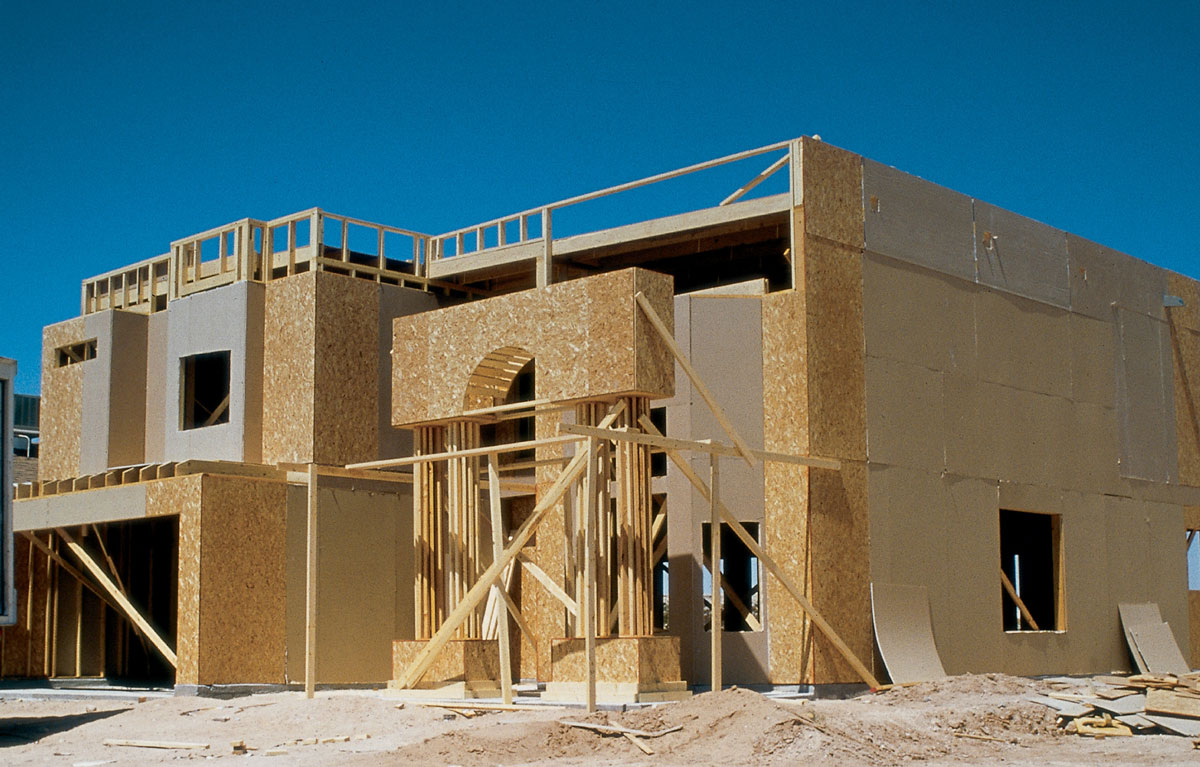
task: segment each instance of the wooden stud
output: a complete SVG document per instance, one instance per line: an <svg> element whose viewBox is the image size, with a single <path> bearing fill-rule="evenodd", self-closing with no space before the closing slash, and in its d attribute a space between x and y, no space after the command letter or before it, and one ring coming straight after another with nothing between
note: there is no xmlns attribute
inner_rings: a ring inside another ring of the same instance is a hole
<svg viewBox="0 0 1200 767"><path fill-rule="evenodd" d="M766 552L725 505L718 500L721 517L767 570L781 583L809 618L834 646L838 652L864 681L872 688L877 688L880 683L870 671L845 643L833 628L815 608L775 561ZM676 450L668 448L664 452L705 500L711 500L712 496L708 487L686 460ZM649 435L662 436L647 416L643 417L639 422Z"/></svg>
<svg viewBox="0 0 1200 767"><path fill-rule="evenodd" d="M492 555L493 561L501 557L503 549L502 540L503 535L500 490L500 483L497 458L493 455L488 459L489 504L492 533ZM511 653L507 608L498 612L499 625L498 629L502 700L503 704L511 704L513 695L512 686ZM493 585L494 591L499 595L503 590L499 585Z"/></svg>
<svg viewBox="0 0 1200 767"><path fill-rule="evenodd" d="M100 566L64 528L56 528L56 532L76 557L117 604L121 612L140 630L172 667L177 668L177 658L175 652L143 616L137 610L123 593L111 581Z"/></svg>
<svg viewBox="0 0 1200 767"><path fill-rule="evenodd" d="M600 457L598 440L591 438L588 442L586 453L587 466L585 484L586 508L582 519L583 537L583 563L584 568L581 610L586 662L586 682L585 705L588 713L596 711L596 670L595 647L596 639L595 620L596 616L595 589L595 527L599 490L597 464Z"/></svg>
<svg viewBox="0 0 1200 767"><path fill-rule="evenodd" d="M625 441L661 448L665 452L669 450L687 450L722 455L740 455L740 451L734 446L718 442L686 440L662 436L657 430L653 433L612 429L602 429L585 425L564 423L559 426L559 431L579 437L594 437L618 442ZM799 456L760 450L751 450L752 455L764 461L784 463L834 470L840 470L842 464L839 460L819 457Z"/></svg>
<svg viewBox="0 0 1200 767"><path fill-rule="evenodd" d="M451 612L424 648L419 652L398 682L401 688L411 688L424 676L437 654L442 649L465 619L468 612L474 609L490 590L491 584L502 575L503 570L517 555L533 535L539 525L560 500L570 485L576 481L585 468L585 453L580 453L574 457L536 505L526 520L514 534L499 560L495 561L478 579L462 602ZM613 423L625 406L619 401L600 424L605 428Z"/></svg>
<svg viewBox="0 0 1200 767"><path fill-rule="evenodd" d="M754 467L754 458L753 451L737 431L711 392L681 350L670 331L641 291L635 294L636 302L691 381L696 391L704 400L718 422L729 436L740 454L749 466Z"/></svg>
<svg viewBox="0 0 1200 767"><path fill-rule="evenodd" d="M308 473L306 531L305 649L305 697L311 699L315 696L316 664L317 579L317 542L318 482L317 464L309 464Z"/></svg>
<svg viewBox="0 0 1200 767"><path fill-rule="evenodd" d="M552 217L551 208L543 208L541 214L543 249L539 255L536 267L536 284L538 288L547 287L553 281L553 267L552 262L553 248Z"/></svg>
<svg viewBox="0 0 1200 767"><path fill-rule="evenodd" d="M1004 571L1001 568L999 571L1002 584L1004 589L1018 608L1022 617L1029 624L1033 631L1039 631L1041 630L1023 601L1018 595L1012 582Z"/></svg>

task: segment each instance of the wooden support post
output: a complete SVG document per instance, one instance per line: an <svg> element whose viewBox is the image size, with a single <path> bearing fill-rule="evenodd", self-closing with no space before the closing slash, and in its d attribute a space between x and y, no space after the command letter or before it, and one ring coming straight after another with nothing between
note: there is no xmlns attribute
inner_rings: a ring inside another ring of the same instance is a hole
<svg viewBox="0 0 1200 767"><path fill-rule="evenodd" d="M306 533L306 591L305 614L305 697L311 699L315 694L316 672L316 631L317 609L317 520L318 498L318 474L316 464L309 464L308 471Z"/></svg>
<svg viewBox="0 0 1200 767"><path fill-rule="evenodd" d="M772 559L725 505L717 500L722 518L747 547L785 588L809 618L862 679L872 688L878 688L881 684L845 643L833 628L815 608L776 562ZM712 495L708 487L686 460L676 450L668 448L664 452L705 500L712 500ZM658 437L662 436L647 416L638 421L648 434Z"/></svg>
<svg viewBox="0 0 1200 767"><path fill-rule="evenodd" d="M1019 609L1021 615L1024 619L1034 631L1040 631L1039 626L1017 593L1014 585L1005 572L1001 569L999 570L1002 583L1004 589Z"/></svg>
<svg viewBox="0 0 1200 767"><path fill-rule="evenodd" d="M540 288L547 287L552 281L553 275L552 252L553 254L552 213L550 208L543 208L541 214L543 249L539 255L536 267L536 285Z"/></svg>
<svg viewBox="0 0 1200 767"><path fill-rule="evenodd" d="M490 591L491 584L502 575L505 567L514 560L542 522L561 499L572 483L576 481L585 468L585 453L580 453L570 461L512 538L500 557L479 578L459 605L453 610L427 644L417 655L399 681L399 688L411 688L425 675L437 654L446 644L468 615ZM601 427L608 428L623 410L623 403L617 403L601 423Z"/></svg>
<svg viewBox="0 0 1200 767"><path fill-rule="evenodd" d="M710 670L711 690L716 693L722 686L722 648L723 630L721 556L721 528L719 492L719 456L710 453L710 571L712 584L710 612L711 646L711 666Z"/></svg>
<svg viewBox="0 0 1200 767"><path fill-rule="evenodd" d="M58 534L71 551L115 602L121 611L146 637L174 669L178 666L176 653L163 638L132 604L125 595L115 585L100 566L82 546L63 528L55 528Z"/></svg>
<svg viewBox="0 0 1200 767"><path fill-rule="evenodd" d="M755 458L749 445L737 431L713 395L677 344L671 332L641 291L635 293L635 300L693 384L697 392L704 400L720 425L733 442L740 454L751 468L755 465Z"/></svg>
<svg viewBox="0 0 1200 767"><path fill-rule="evenodd" d="M503 551L503 541L500 484L497 456L493 455L488 459L489 501L492 541L492 560L499 560ZM511 654L507 604L498 611L498 629L502 702L511 705L513 696L512 685ZM492 587L498 597L503 598L501 585L494 583Z"/></svg>
<svg viewBox="0 0 1200 767"><path fill-rule="evenodd" d="M585 486L586 506L582 520L583 542L583 552L582 563L584 568L581 611L586 663L586 684L585 702L588 713L596 711L596 666L595 655L596 647L595 560L595 528L597 513L599 485L598 474L599 441L592 437L588 440L586 456L587 464Z"/></svg>

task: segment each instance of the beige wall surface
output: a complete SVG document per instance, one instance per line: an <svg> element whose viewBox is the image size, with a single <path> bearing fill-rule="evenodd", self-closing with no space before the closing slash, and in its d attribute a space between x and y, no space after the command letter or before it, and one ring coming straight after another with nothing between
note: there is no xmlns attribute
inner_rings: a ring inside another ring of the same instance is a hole
<svg viewBox="0 0 1200 767"><path fill-rule="evenodd" d="M1172 366L1165 322L1137 312L1073 312L870 253L863 264L872 579L928 586L935 636L948 673L995 670L1021 674L1094 672L1129 667L1117 612L1119 601L1157 601L1182 647L1189 646L1183 508L1151 501L1142 484L1128 481L1151 467L1160 483L1172 476L1176 459L1174 396L1170 387ZM1007 633L1002 630L998 511L1002 508L1062 515L1066 631ZM1123 334L1142 340L1123 344ZM1115 288L1120 277L1104 277Z"/></svg>

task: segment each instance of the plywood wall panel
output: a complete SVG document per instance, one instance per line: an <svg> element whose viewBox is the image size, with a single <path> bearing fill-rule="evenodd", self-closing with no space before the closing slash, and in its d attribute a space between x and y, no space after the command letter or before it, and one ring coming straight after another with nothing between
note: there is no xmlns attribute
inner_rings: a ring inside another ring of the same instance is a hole
<svg viewBox="0 0 1200 767"><path fill-rule="evenodd" d="M1177 440L1179 483L1194 486L1200 486L1200 333L1179 322L1170 324L1170 333L1173 358L1173 392L1175 407L1175 428Z"/></svg>
<svg viewBox="0 0 1200 767"><path fill-rule="evenodd" d="M860 250L864 245L863 223L863 169L861 156L811 138L803 138L802 143L802 186L804 233Z"/></svg>
<svg viewBox="0 0 1200 767"><path fill-rule="evenodd" d="M812 540L809 497L809 468L775 463L765 463L764 468L764 527L763 536L765 548L787 576L812 601ZM768 671L771 683L776 684L810 683L814 681L813 651L813 630L799 606L775 578L766 577L765 584L766 625L771 637L768 643Z"/></svg>
<svg viewBox="0 0 1200 767"><path fill-rule="evenodd" d="M376 459L379 445L378 404L379 373L378 338L379 287L375 283L330 273L319 272L314 275L317 295L314 346L313 460L319 463L336 465Z"/></svg>
<svg viewBox="0 0 1200 767"><path fill-rule="evenodd" d="M176 673L176 684L199 685L200 647L200 608L202 549L201 524L202 474L183 478L152 483L148 491L147 508L169 508L179 515L177 625L176 650L178 662Z"/></svg>
<svg viewBox="0 0 1200 767"><path fill-rule="evenodd" d="M61 367L57 366L56 348L85 341L84 319L77 318L45 327L43 333L40 433L41 444L38 468L39 480L45 481L73 477L79 475L79 469L83 398L83 366L96 363L94 360Z"/></svg>
<svg viewBox="0 0 1200 767"><path fill-rule="evenodd" d="M808 353L807 314L803 289L769 294L763 298L763 358L764 442L766 450L806 454L810 446L807 373Z"/></svg>
<svg viewBox="0 0 1200 767"><path fill-rule="evenodd" d="M533 354L537 363L538 396L556 401L609 396L637 392L658 398L671 395L672 387L643 392L639 387L673 382L673 364L657 341L648 339L651 329L638 323L634 292L642 290L669 327L672 318L671 277L641 270L626 269L400 318L394 322L392 424L398 426L448 419L466 410L466 384L471 374L487 354L504 347L515 347Z"/></svg>
<svg viewBox="0 0 1200 767"><path fill-rule="evenodd" d="M307 273L267 283L265 297L263 395L263 461L268 464L311 461L315 428L314 404L316 397L314 346L316 335L316 295L315 274Z"/></svg>
<svg viewBox="0 0 1200 767"><path fill-rule="evenodd" d="M867 468L864 462L843 461L841 472L815 469L810 472L810 539L812 543L812 603L835 629L853 653L870 666L874 645L869 593L870 571ZM862 681L824 635L817 634L814 643L814 678L822 683L851 683Z"/></svg>
<svg viewBox="0 0 1200 767"><path fill-rule="evenodd" d="M808 336L807 357L809 422L811 449L815 454L855 459L865 459L866 418L862 289L862 252L808 240L805 252L807 326Z"/></svg>
<svg viewBox="0 0 1200 767"><path fill-rule="evenodd" d="M286 484L282 482L206 475L203 479L200 524L200 582L198 676L199 684L260 683L283 683L286 651L285 578Z"/></svg>

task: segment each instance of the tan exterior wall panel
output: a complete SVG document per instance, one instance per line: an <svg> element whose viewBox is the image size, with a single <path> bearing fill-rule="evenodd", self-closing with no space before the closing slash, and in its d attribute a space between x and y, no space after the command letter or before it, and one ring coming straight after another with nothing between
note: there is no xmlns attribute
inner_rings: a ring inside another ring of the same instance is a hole
<svg viewBox="0 0 1200 767"><path fill-rule="evenodd" d="M872 462L941 471L945 465L945 405L942 386L943 375L940 371L883 358L867 357L866 364L867 432L868 456Z"/></svg>
<svg viewBox="0 0 1200 767"><path fill-rule="evenodd" d="M1065 398L1071 396L1070 345L1067 318L1067 312L1015 296L988 290L976 295L976 323L978 343L979 375L984 380L1014 388Z"/></svg>
<svg viewBox="0 0 1200 767"><path fill-rule="evenodd" d="M969 283L888 258L867 253L863 269L863 316L866 353L871 356L897 360L928 368L975 376L977 368L976 313L975 297L980 289Z"/></svg>

